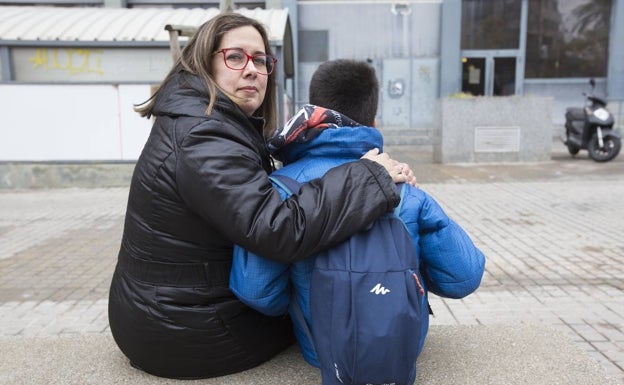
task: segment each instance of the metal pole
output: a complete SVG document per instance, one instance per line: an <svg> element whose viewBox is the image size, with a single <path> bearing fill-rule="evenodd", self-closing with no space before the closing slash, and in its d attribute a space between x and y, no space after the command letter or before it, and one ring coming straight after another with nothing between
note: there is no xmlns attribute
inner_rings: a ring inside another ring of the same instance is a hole
<svg viewBox="0 0 624 385"><path fill-rule="evenodd" d="M232 0L220 0L220 11L222 12L233 11L235 8L234 1Z"/></svg>

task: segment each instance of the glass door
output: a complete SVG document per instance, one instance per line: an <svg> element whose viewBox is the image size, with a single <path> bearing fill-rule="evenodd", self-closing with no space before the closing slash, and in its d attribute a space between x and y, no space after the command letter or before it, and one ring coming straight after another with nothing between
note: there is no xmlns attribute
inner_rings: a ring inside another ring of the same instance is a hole
<svg viewBox="0 0 624 385"><path fill-rule="evenodd" d="M486 70L486 58L476 58L462 58L462 92L476 96L482 96L486 94L485 78Z"/></svg>
<svg viewBox="0 0 624 385"><path fill-rule="evenodd" d="M462 38L461 42L462 66L462 91L473 95L492 96L505 96L523 93L524 63L524 54L526 42L525 33L526 29L528 6L528 0L508 0L502 1L480 0L462 0Z"/></svg>
<svg viewBox="0 0 624 385"><path fill-rule="evenodd" d="M492 95L497 96L501 96L516 95L516 57L495 57L493 66L493 84Z"/></svg>
<svg viewBox="0 0 624 385"><path fill-rule="evenodd" d="M506 56L497 56L493 53L485 51L477 53L473 52L473 56L462 57L462 92L477 96L503 96L514 95L518 92L516 78L517 80L516 71L517 60L515 56L510 57Z"/></svg>

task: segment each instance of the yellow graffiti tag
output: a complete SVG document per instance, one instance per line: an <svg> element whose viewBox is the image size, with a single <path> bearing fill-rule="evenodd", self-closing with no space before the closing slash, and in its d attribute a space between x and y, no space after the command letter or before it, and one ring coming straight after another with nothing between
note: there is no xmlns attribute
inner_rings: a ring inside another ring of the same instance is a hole
<svg viewBox="0 0 624 385"><path fill-rule="evenodd" d="M33 68L37 69L52 70L59 70L64 71L71 75L90 73L103 74L104 72L101 67L101 58L102 50L78 49L69 48L65 49L59 49L55 48L51 49L44 48L36 49L35 55L29 58L29 62L33 63Z"/></svg>

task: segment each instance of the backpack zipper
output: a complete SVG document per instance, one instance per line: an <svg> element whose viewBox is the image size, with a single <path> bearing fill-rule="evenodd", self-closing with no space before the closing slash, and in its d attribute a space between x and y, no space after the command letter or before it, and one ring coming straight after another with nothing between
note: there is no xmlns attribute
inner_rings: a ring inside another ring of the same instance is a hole
<svg viewBox="0 0 624 385"><path fill-rule="evenodd" d="M414 271L410 269L409 271L412 275L415 281L417 286L418 286L418 290L422 297L423 296L426 294L418 276Z"/></svg>

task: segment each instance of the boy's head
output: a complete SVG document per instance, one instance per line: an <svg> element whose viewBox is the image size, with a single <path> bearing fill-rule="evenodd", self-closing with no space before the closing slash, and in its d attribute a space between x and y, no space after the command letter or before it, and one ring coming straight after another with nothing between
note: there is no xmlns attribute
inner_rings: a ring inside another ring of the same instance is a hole
<svg viewBox="0 0 624 385"><path fill-rule="evenodd" d="M379 83L373 67L365 61L339 59L326 62L320 65L311 78L309 89L309 103L337 111L341 113L363 125L374 126L378 103L379 89Z"/></svg>

